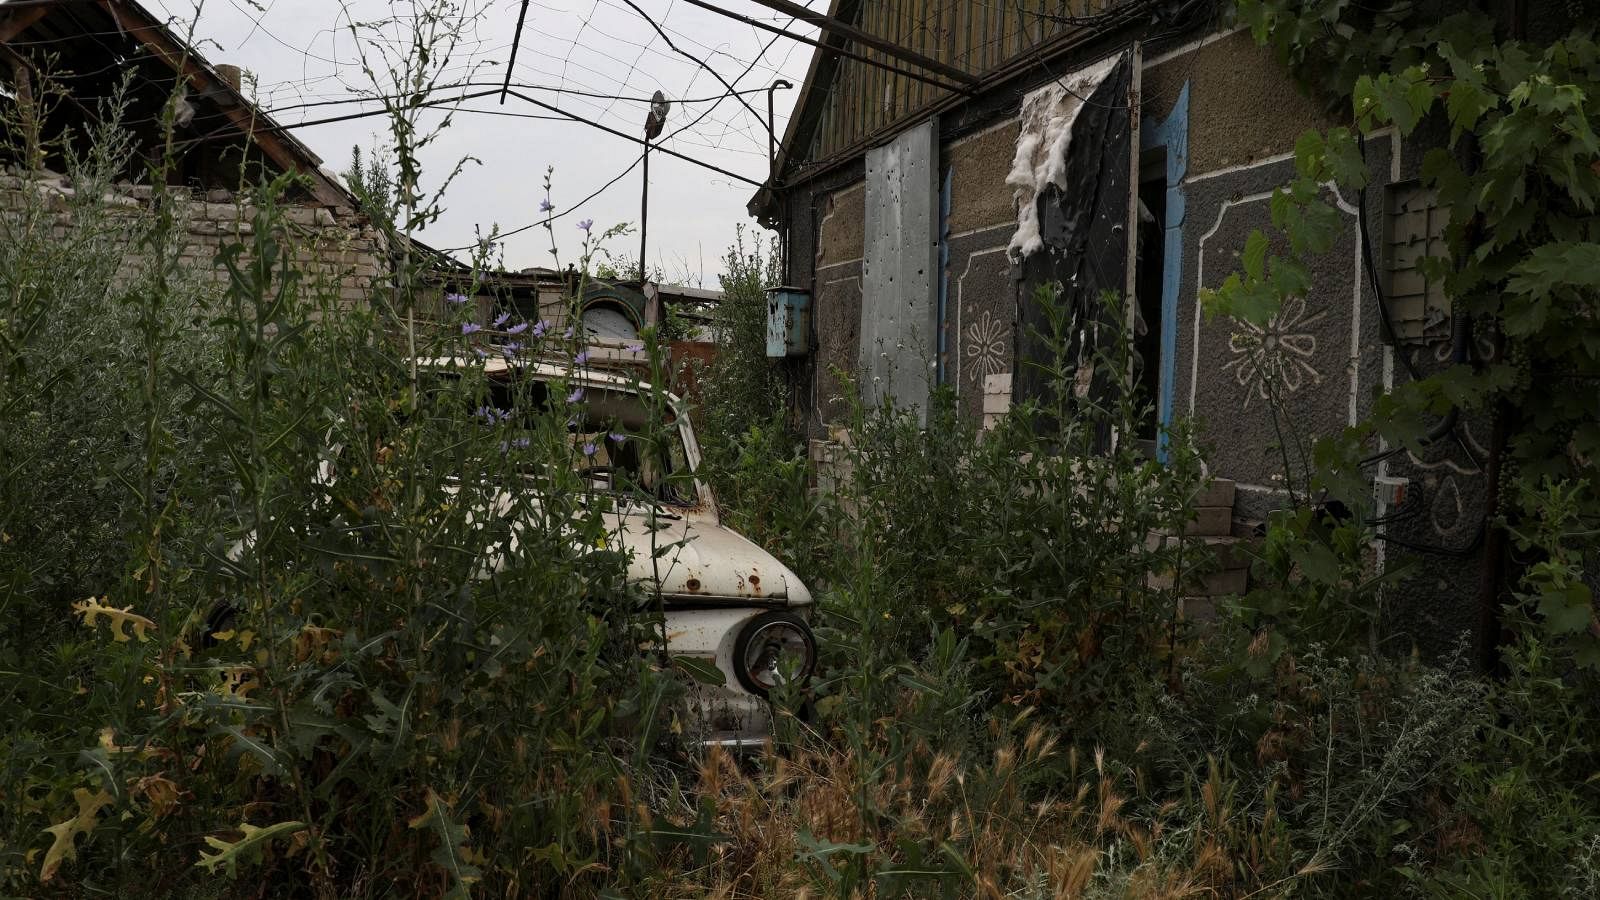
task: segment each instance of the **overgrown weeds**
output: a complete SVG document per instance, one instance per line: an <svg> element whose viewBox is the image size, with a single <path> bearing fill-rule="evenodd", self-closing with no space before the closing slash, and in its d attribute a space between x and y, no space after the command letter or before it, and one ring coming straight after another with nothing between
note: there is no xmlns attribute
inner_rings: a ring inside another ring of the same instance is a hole
<svg viewBox="0 0 1600 900"><path fill-rule="evenodd" d="M1045 389L984 432L937 389L925 409L856 408L817 472L787 414L783 381L760 352L771 254L740 244L728 256L720 361L707 375L707 468L730 523L793 565L815 590L823 659L811 685L777 691L774 752L754 759L685 753L674 737L679 684L659 657L659 615L632 584L603 506L585 496L568 427L582 396L569 382L498 397L476 364L430 375L417 359L476 359L474 310L428 294L411 255L390 244L392 271L364 308L348 309L330 275L298 261L291 176L250 183L235 233L214 260L185 255L180 203L161 200L158 215L127 215L110 187L130 166L114 110L86 153L42 191L30 169L0 219L0 610L0 890L31 896L1248 897L1287 896L1591 896L1600 876L1593 680L1543 634L1546 622L1582 628L1584 529L1573 485L1551 483L1522 505L1542 511L1518 535L1541 558L1511 614L1503 680L1416 659L1381 639L1386 580L1371 571L1372 521L1293 508L1276 517L1257 555L1254 588L1202 624L1185 617L1184 590L1209 561L1181 532L1204 485L1197 448L1180 428L1159 465L1128 440L1145 414L1124 382L1131 350L1107 309L1068 307L1046 292ZM417 193L413 109L395 107L398 178L368 177L364 196L390 241L402 241L439 206ZM526 335L523 351L574 359L583 348L542 323L501 323ZM659 439L661 395L651 424L628 440Z"/></svg>

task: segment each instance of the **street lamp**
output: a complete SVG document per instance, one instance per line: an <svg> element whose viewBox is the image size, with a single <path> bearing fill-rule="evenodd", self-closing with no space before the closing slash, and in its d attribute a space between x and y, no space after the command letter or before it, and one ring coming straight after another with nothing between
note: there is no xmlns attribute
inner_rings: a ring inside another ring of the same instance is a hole
<svg viewBox="0 0 1600 900"><path fill-rule="evenodd" d="M653 95L644 130L643 179L641 202L641 219L640 226L641 244L639 264L639 279L642 287L647 282L646 267L646 247L649 185L648 166L650 142L660 135L665 125L670 108L670 103L658 89Z"/></svg>

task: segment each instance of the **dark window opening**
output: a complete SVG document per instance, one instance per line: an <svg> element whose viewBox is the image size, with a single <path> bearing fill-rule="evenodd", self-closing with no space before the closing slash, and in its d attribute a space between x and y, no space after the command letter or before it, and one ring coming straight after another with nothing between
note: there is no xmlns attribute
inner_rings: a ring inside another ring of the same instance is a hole
<svg viewBox="0 0 1600 900"><path fill-rule="evenodd" d="M1136 436L1153 458L1159 426L1160 411L1157 405L1161 370L1161 336L1163 329L1163 298L1165 250L1166 201L1165 149L1146 152L1141 159L1136 281L1137 313L1132 339L1135 356L1134 390L1142 412Z"/></svg>

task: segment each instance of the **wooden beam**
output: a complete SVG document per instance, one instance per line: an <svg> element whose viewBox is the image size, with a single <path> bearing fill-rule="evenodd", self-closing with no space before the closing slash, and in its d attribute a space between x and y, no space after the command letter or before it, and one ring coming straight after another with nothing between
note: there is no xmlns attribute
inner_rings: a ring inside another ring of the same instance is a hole
<svg viewBox="0 0 1600 900"><path fill-rule="evenodd" d="M970 89L960 85L953 85L942 79L876 59L863 53L829 45L823 41L789 31L758 19L754 19L722 8L704 0L685 0L690 4L757 28L849 58L951 91L965 91Z"/></svg>
<svg viewBox="0 0 1600 900"><path fill-rule="evenodd" d="M98 0L99 4L121 28L152 49L197 91L218 88L234 96L238 102L217 104L223 113L246 139L256 144L270 160L287 172L301 172L311 176L316 200L329 206L346 205L349 198L334 185L313 164L308 170L304 159L291 144L273 130L256 128L263 117L254 112L254 107L227 83L207 70L199 56L170 35L164 28L151 21L140 21L116 0Z"/></svg>
<svg viewBox="0 0 1600 900"><path fill-rule="evenodd" d="M758 4L816 26L827 32L850 39L884 53L969 86L978 84L979 78L958 68L863 31L854 26L826 14L814 11L790 0L753 0Z"/></svg>
<svg viewBox="0 0 1600 900"><path fill-rule="evenodd" d="M45 17L55 7L52 5L32 7L17 11L8 11L0 6L0 11L9 13L0 22L0 43L7 43L13 40L21 33Z"/></svg>

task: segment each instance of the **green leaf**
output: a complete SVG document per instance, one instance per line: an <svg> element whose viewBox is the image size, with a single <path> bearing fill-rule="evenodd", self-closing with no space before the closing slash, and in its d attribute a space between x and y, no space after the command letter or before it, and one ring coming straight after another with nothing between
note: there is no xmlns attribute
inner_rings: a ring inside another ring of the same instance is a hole
<svg viewBox="0 0 1600 900"><path fill-rule="evenodd" d="M481 879L481 871L464 860L464 851L468 836L467 828L453 819L450 809L433 790L428 790L425 812L409 821L409 827L414 830L431 827L439 843L431 856L432 860L446 870L450 877L451 889L445 896L457 900L465 900L470 897L469 887Z"/></svg>
<svg viewBox="0 0 1600 900"><path fill-rule="evenodd" d="M242 862L255 862L260 860L261 853L274 838L285 836L304 830L306 826L303 821L287 821L260 828L243 822L238 828L244 835L239 841L230 842L211 836L205 837L206 843L219 852L209 855L203 852L195 865L206 869L213 874L218 866L224 867L229 878L237 876L237 867Z"/></svg>
<svg viewBox="0 0 1600 900"><path fill-rule="evenodd" d="M1409 135L1434 101L1435 90L1420 67L1412 66L1397 76L1387 73L1380 74L1376 79L1364 75L1358 80L1354 93L1355 111L1363 131L1370 131L1374 122L1385 121L1394 123L1400 130L1402 135Z"/></svg>
<svg viewBox="0 0 1600 900"><path fill-rule="evenodd" d="M1541 614L1545 617L1547 627L1553 634L1575 634L1585 631L1593 620L1593 599L1589 588L1581 582L1575 581L1568 584L1565 590L1548 590L1541 595L1539 606Z"/></svg>
<svg viewBox="0 0 1600 900"><path fill-rule="evenodd" d="M1302 178L1317 178L1322 169L1325 152L1325 143L1321 134L1315 130L1307 130L1300 135L1295 144L1296 170Z"/></svg>
<svg viewBox="0 0 1600 900"><path fill-rule="evenodd" d="M1265 269L1265 260L1268 247L1268 241L1265 235L1258 229L1252 231L1246 241L1242 258L1245 271L1248 277L1255 280L1260 280L1264 277Z"/></svg>
<svg viewBox="0 0 1600 900"><path fill-rule="evenodd" d="M715 826L716 804L710 797L700 797L696 820L688 826L677 828L657 828L641 831L640 836L669 847L680 846L689 848L695 859L697 865L703 866L707 863L711 849L719 845L731 843L732 839L729 835L719 832Z"/></svg>
<svg viewBox="0 0 1600 900"><path fill-rule="evenodd" d="M1452 142L1462 133L1472 130L1480 117L1497 103L1498 99L1481 89L1477 84L1463 80L1457 80L1451 85L1446 100L1446 108L1448 119L1452 126Z"/></svg>
<svg viewBox="0 0 1600 900"><path fill-rule="evenodd" d="M1586 242L1550 243L1536 248L1527 258L1512 269L1513 276L1507 283L1507 290L1521 294L1545 294L1557 285L1573 285L1591 287L1600 283L1600 243Z"/></svg>
<svg viewBox="0 0 1600 900"><path fill-rule="evenodd" d="M1348 128L1329 129L1325 145L1325 166L1326 176L1342 186L1357 189L1365 187L1369 178L1366 165L1354 136Z"/></svg>
<svg viewBox="0 0 1600 900"><path fill-rule="evenodd" d="M676 655L671 657L671 661L674 666L690 675L697 683L709 685L721 686L726 684L726 676L714 661L698 657Z"/></svg>
<svg viewBox="0 0 1600 900"><path fill-rule="evenodd" d="M1296 549L1290 554L1305 576L1315 584L1327 586L1337 585L1342 579L1342 569L1339 560L1330 547L1323 543L1313 542Z"/></svg>
<svg viewBox="0 0 1600 900"><path fill-rule="evenodd" d="M218 730L232 736L233 740L231 754L248 753L260 761L264 773L280 777L285 773L276 751L261 738L245 733L239 726L221 726Z"/></svg>

